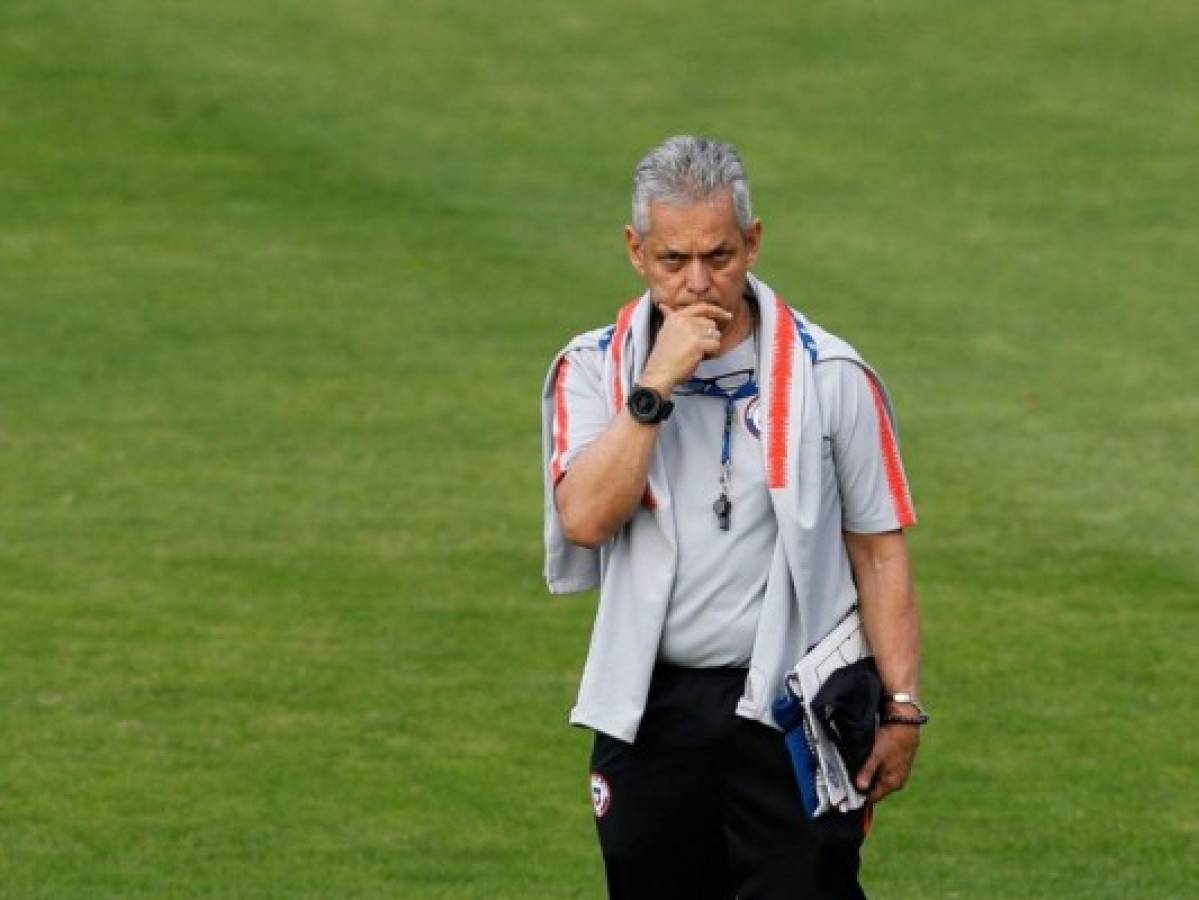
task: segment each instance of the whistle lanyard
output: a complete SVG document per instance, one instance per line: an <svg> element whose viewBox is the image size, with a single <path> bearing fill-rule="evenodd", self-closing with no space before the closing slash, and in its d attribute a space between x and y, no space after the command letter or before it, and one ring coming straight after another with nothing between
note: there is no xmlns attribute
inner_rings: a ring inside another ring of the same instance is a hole
<svg viewBox="0 0 1199 900"><path fill-rule="evenodd" d="M706 396L725 400L725 411L721 455L721 469L719 479L720 494L713 506L719 528L724 531L730 530L732 505L729 493L732 466L731 459L732 428L736 413L736 401L758 395L758 388L752 368L712 378L691 378L676 389L675 393L684 396Z"/></svg>

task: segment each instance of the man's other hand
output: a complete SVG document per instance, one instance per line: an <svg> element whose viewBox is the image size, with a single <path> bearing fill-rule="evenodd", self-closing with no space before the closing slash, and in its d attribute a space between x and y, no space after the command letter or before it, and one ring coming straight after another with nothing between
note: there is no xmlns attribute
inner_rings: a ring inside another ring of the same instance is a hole
<svg viewBox="0 0 1199 900"><path fill-rule="evenodd" d="M877 732L872 752L855 779L859 791L866 793L872 802L878 802L890 794L903 788L910 776L920 739L920 728L912 725L891 724L880 726Z"/></svg>

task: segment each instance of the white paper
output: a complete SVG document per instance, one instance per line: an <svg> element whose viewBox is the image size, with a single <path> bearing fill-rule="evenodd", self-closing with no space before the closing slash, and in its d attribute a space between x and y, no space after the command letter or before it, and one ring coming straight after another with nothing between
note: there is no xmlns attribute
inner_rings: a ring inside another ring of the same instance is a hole
<svg viewBox="0 0 1199 900"><path fill-rule="evenodd" d="M798 662L790 674L789 681L800 693L805 716L816 744L816 786L819 803L815 815L819 816L834 807L841 812L857 809L864 805L866 797L857 790L835 746L812 710L810 703L829 676L839 669L872 654L865 639L859 614L856 608Z"/></svg>

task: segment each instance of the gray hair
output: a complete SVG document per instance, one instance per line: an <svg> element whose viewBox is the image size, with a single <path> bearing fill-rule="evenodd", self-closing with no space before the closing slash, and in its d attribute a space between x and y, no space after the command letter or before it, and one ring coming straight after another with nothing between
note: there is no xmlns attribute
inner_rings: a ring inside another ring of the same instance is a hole
<svg viewBox="0 0 1199 900"><path fill-rule="evenodd" d="M739 226L744 233L753 222L748 180L742 161L735 147L706 138L688 135L673 136L650 151L639 164L634 173L632 199L632 220L635 231L643 237L649 230L649 213L651 201L660 201L680 205L704 201L726 189L731 190L734 209Z"/></svg>

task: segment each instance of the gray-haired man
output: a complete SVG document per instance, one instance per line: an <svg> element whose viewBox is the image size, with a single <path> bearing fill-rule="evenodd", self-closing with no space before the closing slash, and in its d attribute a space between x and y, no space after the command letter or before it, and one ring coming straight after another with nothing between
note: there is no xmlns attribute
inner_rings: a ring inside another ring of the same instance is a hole
<svg viewBox="0 0 1199 900"><path fill-rule="evenodd" d="M788 667L857 606L889 700L872 752L856 779L874 803L903 786L913 765L923 714L918 702L919 624L903 529L916 522L886 394L877 375L848 344L806 320L750 273L761 246L762 223L752 217L748 181L735 148L687 135L669 139L644 157L634 176L633 221L625 230L629 259L649 290L621 310L615 324L575 337L553 362L544 395L547 579L555 593L600 586L600 600L586 668L571 721L595 730L591 788L611 897L671 898L858 897L859 850L870 808L805 819L784 741L769 713Z"/></svg>

